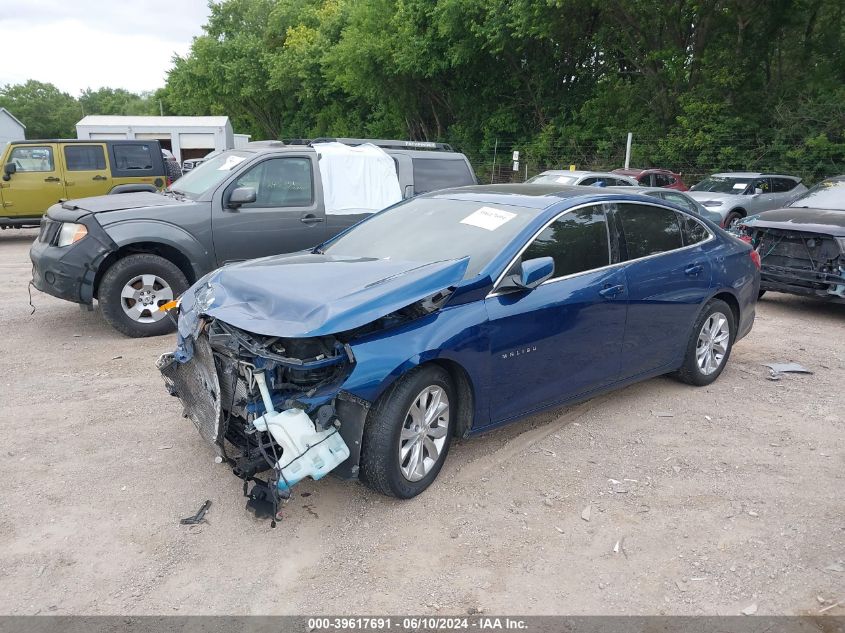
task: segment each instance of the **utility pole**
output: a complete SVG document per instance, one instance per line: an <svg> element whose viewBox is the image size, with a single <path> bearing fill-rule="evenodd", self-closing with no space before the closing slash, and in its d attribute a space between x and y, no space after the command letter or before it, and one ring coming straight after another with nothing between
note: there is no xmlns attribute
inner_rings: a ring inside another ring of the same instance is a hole
<svg viewBox="0 0 845 633"><path fill-rule="evenodd" d="M495 141L494 150L493 165L491 175L491 179L490 183L493 184L494 180L495 171L497 154L498 138L496 138Z"/></svg>
<svg viewBox="0 0 845 633"><path fill-rule="evenodd" d="M163 104L161 99L159 99L160 112L160 116L164 117L163 112Z"/></svg>
<svg viewBox="0 0 845 633"><path fill-rule="evenodd" d="M630 164L631 153L632 147L632 134L630 131L627 135L626 151L624 168L629 170Z"/></svg>

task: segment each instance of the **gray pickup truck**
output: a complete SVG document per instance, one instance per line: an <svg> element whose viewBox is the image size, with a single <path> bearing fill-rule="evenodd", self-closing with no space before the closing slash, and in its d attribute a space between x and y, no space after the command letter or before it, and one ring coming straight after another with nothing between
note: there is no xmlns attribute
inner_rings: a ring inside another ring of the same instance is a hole
<svg viewBox="0 0 845 633"><path fill-rule="evenodd" d="M258 142L245 148L223 152L194 168L163 193L144 192L70 200L51 206L41 223L39 236L30 249L34 288L60 298L92 307L96 298L107 321L117 330L131 337L158 335L173 331L173 323L159 307L174 299L206 273L228 263L306 249L322 243L372 213L327 213L320 173L320 160L312 144L290 145L279 142ZM475 176L466 156L441 143L352 139L318 139L353 146L371 143L381 147L393 160L403 198L443 188L476 184Z"/></svg>

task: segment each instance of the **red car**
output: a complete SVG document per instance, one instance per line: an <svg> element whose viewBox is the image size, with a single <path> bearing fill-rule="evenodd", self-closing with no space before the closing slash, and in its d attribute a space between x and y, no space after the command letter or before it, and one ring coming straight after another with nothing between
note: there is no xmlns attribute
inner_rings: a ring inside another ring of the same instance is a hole
<svg viewBox="0 0 845 633"><path fill-rule="evenodd" d="M680 174L665 169L653 168L648 169L630 168L628 169L620 168L612 170L614 173L635 178L641 186L668 188L687 192L688 188L683 182Z"/></svg>

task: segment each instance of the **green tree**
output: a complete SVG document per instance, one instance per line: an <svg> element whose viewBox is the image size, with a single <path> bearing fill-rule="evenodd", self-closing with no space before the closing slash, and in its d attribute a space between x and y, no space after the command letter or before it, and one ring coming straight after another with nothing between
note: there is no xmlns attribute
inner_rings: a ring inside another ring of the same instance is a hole
<svg viewBox="0 0 845 633"><path fill-rule="evenodd" d="M72 96L61 91L52 84L29 80L23 84L15 85L6 85L0 89L0 107L5 107L26 126L27 138L76 138L75 124L83 117L78 103Z"/></svg>
<svg viewBox="0 0 845 633"><path fill-rule="evenodd" d="M159 105L152 94L136 94L121 88L102 88L95 90L88 88L82 92L78 100L81 107L86 115L159 115Z"/></svg>

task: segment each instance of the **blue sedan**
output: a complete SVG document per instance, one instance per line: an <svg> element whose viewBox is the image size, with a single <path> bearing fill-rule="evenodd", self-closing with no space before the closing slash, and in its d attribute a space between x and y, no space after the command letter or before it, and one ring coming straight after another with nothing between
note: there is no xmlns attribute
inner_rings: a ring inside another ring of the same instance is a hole
<svg viewBox="0 0 845 633"><path fill-rule="evenodd" d="M333 473L361 480L378 491L401 498L412 498L430 485L442 467L453 438L477 434L549 407L580 401L667 372L692 385L710 385L724 369L734 343L751 331L760 282L758 253L707 220L653 197L590 188L547 185L501 185L457 188L417 197L386 209L313 250L249 261L221 268L198 281L180 298L177 348L158 361L167 386L220 457L253 486L248 496L255 512L270 515L299 479Z"/></svg>

